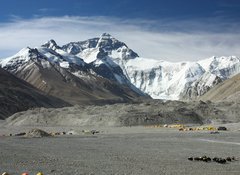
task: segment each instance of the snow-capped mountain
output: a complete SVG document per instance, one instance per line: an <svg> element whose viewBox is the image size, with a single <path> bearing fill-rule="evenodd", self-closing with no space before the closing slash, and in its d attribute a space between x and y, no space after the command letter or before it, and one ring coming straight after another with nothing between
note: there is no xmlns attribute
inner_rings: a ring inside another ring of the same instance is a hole
<svg viewBox="0 0 240 175"><path fill-rule="evenodd" d="M126 47L124 43L119 42L115 39L104 40L108 34L103 34L97 42L95 38L88 41L81 42L75 43L70 43L68 48L67 45L61 47L57 46L56 42L54 40L50 40L39 48L37 48L39 52L45 55L52 62L59 63L60 67L69 69L69 63L71 64L73 63L79 66L83 69L91 70L91 73L95 74L95 75L103 77L121 84L127 85L131 87L135 91L142 95L145 95L141 91L134 86L125 75L122 70L120 66L113 61L111 57L107 56L112 48L119 48L117 46ZM82 52L78 53L78 49L79 50L86 52L88 51L90 53L84 55ZM73 75L77 75L76 71ZM91 57L87 57L88 54ZM73 72L73 70L70 71Z"/></svg>
<svg viewBox="0 0 240 175"><path fill-rule="evenodd" d="M163 61L159 61L142 58L137 58L130 60L125 64L125 68L132 83L142 90L147 93L154 98L160 98L173 100L182 99L195 99L202 95L215 85L219 83L223 80L227 79L240 72L240 59L236 57L213 57L197 62L186 62L174 63Z"/></svg>
<svg viewBox="0 0 240 175"><path fill-rule="evenodd" d="M23 49L13 56L5 59L0 62L1 66L8 71L20 78L28 82L39 89L49 94L63 99L72 104L93 104L107 102L105 103L128 101L142 96L148 98L149 97L133 86L123 73L118 65L113 66L114 63L105 68L101 68L105 70L98 69L103 64L98 64L97 60L91 64L85 63L81 58L66 52L57 45L55 41L51 40L40 47L34 48L30 48L28 47ZM105 78L100 74L104 74L105 71L108 71L107 76L114 77L113 79L109 78ZM103 57L102 62L107 58ZM99 63L101 60L101 56L99 58ZM116 75L118 79L115 80Z"/></svg>
<svg viewBox="0 0 240 175"><path fill-rule="evenodd" d="M108 60L115 63L115 66L118 65L120 66L125 76L126 76L129 80L127 71L125 69L125 65L127 61L133 59L140 56L132 50L124 43L116 39L109 34L105 33L103 33L99 38L95 38L84 41L78 42L72 42L63 46L62 49L67 52L74 55L81 57L87 63L91 63L95 61L100 57L98 56L102 57L105 56L109 58ZM104 64L106 63L105 61Z"/></svg>
<svg viewBox="0 0 240 175"><path fill-rule="evenodd" d="M237 57L214 57L196 62L182 62L176 63L139 57L137 53L127 47L127 45L119 41L110 35L105 33L100 37L91 39L81 42L74 42L64 45L63 48L66 52L79 56L87 63L92 63L98 61L97 55L103 52L102 56L108 59L102 64L109 64L106 62L113 62L121 67L122 71L132 84L144 92L148 94L153 98L168 99L172 100L183 99L193 99L204 94L204 93L217 84L222 80L224 80L240 72L240 59Z"/></svg>
<svg viewBox="0 0 240 175"><path fill-rule="evenodd" d="M67 52L78 56L82 58L84 58L85 62L89 63L95 60L96 56L99 52L99 48L100 48L110 56L114 58L118 58L126 60L138 57L138 54L136 53L132 50L128 48L126 44L116 39L109 34L105 33L103 33L99 38L95 38L80 42L72 42L63 46L62 49Z"/></svg>
<svg viewBox="0 0 240 175"><path fill-rule="evenodd" d="M12 72L18 69L18 65L24 65L32 57L31 52L38 52L36 57L44 57L48 61L43 65L46 67L50 64L55 64L62 69L66 70L79 78L86 79L86 72L91 74L93 76L104 78L116 83L130 87L133 91L141 96L145 93L149 94L152 98L173 100L184 99L194 99L202 95L223 80L227 79L240 72L240 58L234 56L228 57L213 57L196 62L180 62L176 63L160 60L144 58L140 57L124 43L111 36L110 34L104 33L99 37L90 39L85 41L75 42L71 42L61 47L57 45L53 39L49 41L40 47L33 49L29 52L24 49L13 57L1 61L2 67Z"/></svg>
<svg viewBox="0 0 240 175"><path fill-rule="evenodd" d="M142 90L147 93L154 98L173 99L171 100L179 99L179 96L183 90L187 87L185 87L189 82L193 82L200 78L204 71L202 67L198 64L189 62L185 63L172 63L163 61L159 61L151 60L149 64L148 59L141 58L137 58L126 63L125 67L128 73L128 75L132 83Z"/></svg>

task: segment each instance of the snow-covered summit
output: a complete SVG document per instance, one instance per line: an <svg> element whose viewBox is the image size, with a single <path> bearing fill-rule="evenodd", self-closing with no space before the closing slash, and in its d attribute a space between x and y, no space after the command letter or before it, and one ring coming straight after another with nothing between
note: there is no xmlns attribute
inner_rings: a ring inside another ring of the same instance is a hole
<svg viewBox="0 0 240 175"><path fill-rule="evenodd" d="M32 48L28 47L24 48L21 50L16 54L0 61L0 66L8 70L15 71L16 71L26 64L30 61L43 64L45 68L49 67L51 62L53 64L57 64L61 67L65 68L69 68L70 64L75 64L79 66L84 66L85 62L80 58L73 55L69 54L64 51L58 46L54 40L50 40L44 44L40 47ZM47 65L46 61L49 62Z"/></svg>
<svg viewBox="0 0 240 175"><path fill-rule="evenodd" d="M71 42L61 47L53 40L50 40L41 46L34 49L28 48L23 49L14 56L4 59L0 63L3 67L16 67L29 61L30 59L35 58L44 59L53 64L57 64L61 67L67 69L75 75L80 69L84 69L97 75L119 83L133 86L148 94L154 98L175 100L193 98L193 97L202 95L211 88L220 82L233 76L240 72L240 58L235 56L225 57L213 57L195 62L171 62L160 60L139 57L137 53L136 53L125 44L107 33L103 33L101 36L83 41L75 42Z"/></svg>
<svg viewBox="0 0 240 175"><path fill-rule="evenodd" d="M22 49L18 52L18 53L10 57L0 60L0 66L4 68L5 67L12 66L12 68L17 68L18 66L19 65L24 64L30 60L30 58L31 48L27 47Z"/></svg>
<svg viewBox="0 0 240 175"><path fill-rule="evenodd" d="M101 34L100 38L113 38L111 34L107 33L102 33L104 34Z"/></svg>
<svg viewBox="0 0 240 175"><path fill-rule="evenodd" d="M83 58L93 58L90 60L97 59L96 54L97 56L96 52L98 52L100 48L101 49L108 55L112 57L112 58L126 60L138 57L138 54L136 53L132 50L124 43L118 40L109 34L108 33L104 33L98 38L94 38L87 40L79 42L72 42L67 44L62 47L64 51L79 56Z"/></svg>
<svg viewBox="0 0 240 175"><path fill-rule="evenodd" d="M44 47L54 50L59 49L61 49L57 44L55 41L55 40L52 39L48 41L41 46Z"/></svg>

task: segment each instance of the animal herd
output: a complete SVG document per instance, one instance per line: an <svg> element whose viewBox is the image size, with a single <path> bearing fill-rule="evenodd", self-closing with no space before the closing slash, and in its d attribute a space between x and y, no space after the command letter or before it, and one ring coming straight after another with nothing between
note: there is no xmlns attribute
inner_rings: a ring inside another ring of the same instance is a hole
<svg viewBox="0 0 240 175"><path fill-rule="evenodd" d="M228 162L236 161L236 159L233 155L233 157L229 157L225 158L217 157L212 158L205 156L202 156L198 157L189 157L188 160L191 161L196 161L211 162L211 161L222 164L226 164Z"/></svg>

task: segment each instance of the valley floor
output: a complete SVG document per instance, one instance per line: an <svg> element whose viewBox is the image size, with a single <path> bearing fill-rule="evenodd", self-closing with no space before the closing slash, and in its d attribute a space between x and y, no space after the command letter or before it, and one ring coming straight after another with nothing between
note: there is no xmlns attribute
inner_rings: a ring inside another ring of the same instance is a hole
<svg viewBox="0 0 240 175"><path fill-rule="evenodd" d="M26 171L32 174L42 171L46 175L62 174L66 175L95 174L141 174L145 175L150 174L174 175L178 174L187 175L193 174L198 175L240 175L240 160L223 164L219 164L215 162L204 163L206 162L189 161L187 157L194 156L202 156L204 155L212 157L217 156L221 157L234 156L240 159L240 139L239 135L240 123L233 125L226 125L231 131L223 131L218 134L212 134L208 131L198 131L180 132L176 129L164 128L128 127L98 128L101 133L92 135L69 135L40 138L10 137L0 136L0 172L8 171L11 174L19 174ZM30 128L7 128L1 127L0 131L0 135L12 132L26 131ZM80 133L81 130L87 128L63 128L57 127L55 128L41 128L47 131L59 131L72 129Z"/></svg>

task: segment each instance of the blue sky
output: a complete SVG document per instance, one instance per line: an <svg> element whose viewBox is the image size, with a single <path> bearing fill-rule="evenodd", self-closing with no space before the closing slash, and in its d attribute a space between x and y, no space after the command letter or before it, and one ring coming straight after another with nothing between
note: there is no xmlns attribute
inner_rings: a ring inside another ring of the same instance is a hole
<svg viewBox="0 0 240 175"><path fill-rule="evenodd" d="M231 19L236 21L240 19L240 4L239 0L120 0L122 1L116 0L43 0L39 1L35 0L5 0L1 2L1 6L0 17L1 21L5 21L9 20L9 16L14 15L19 16L25 18L30 18L36 15L43 16L61 16L65 15L74 16L107 16L125 18L138 18L153 19L166 18L183 19L206 18L220 16Z"/></svg>
<svg viewBox="0 0 240 175"><path fill-rule="evenodd" d="M61 45L71 41L78 41L97 36L104 32L108 32L118 39L123 41L143 57L147 57L172 61L192 60L196 60L213 56L232 55L240 56L239 32L240 22L240 0L135 0L65 0L43 0L39 1L35 0L2 0L0 8L0 58L12 55L22 48L28 46L33 47L38 46L50 39L54 39Z"/></svg>

